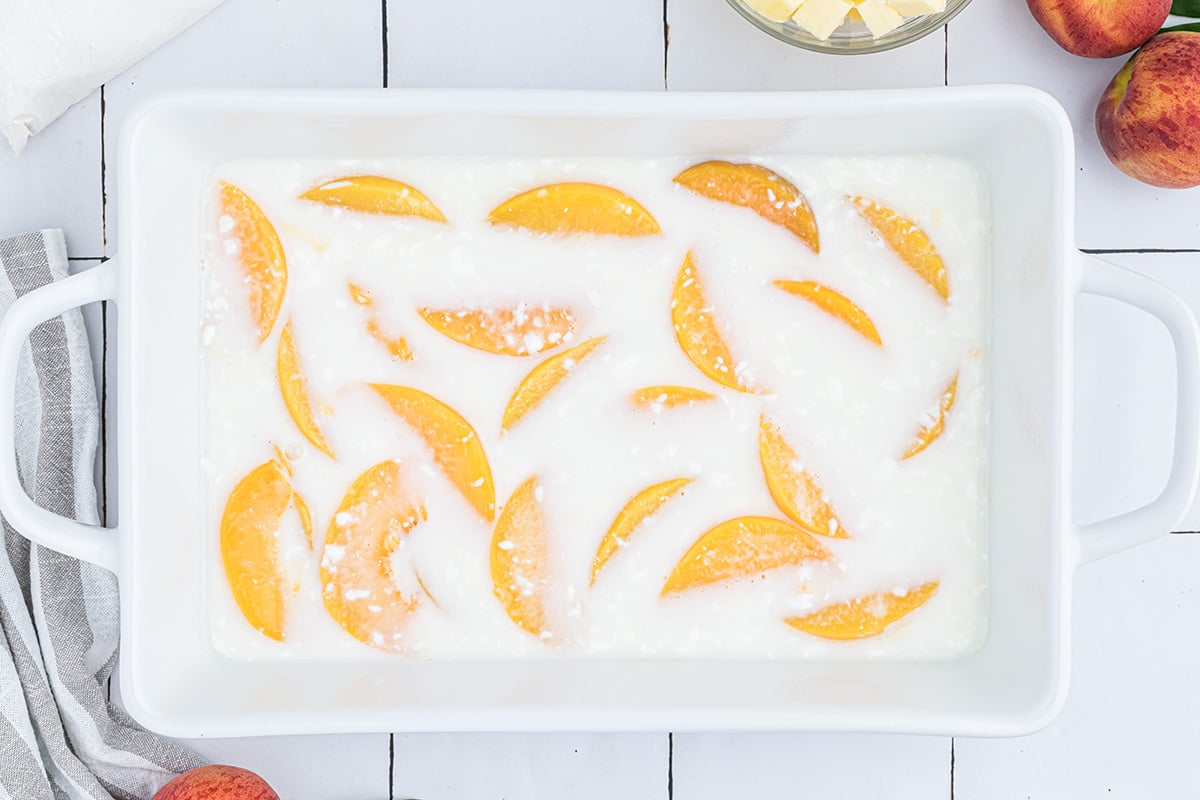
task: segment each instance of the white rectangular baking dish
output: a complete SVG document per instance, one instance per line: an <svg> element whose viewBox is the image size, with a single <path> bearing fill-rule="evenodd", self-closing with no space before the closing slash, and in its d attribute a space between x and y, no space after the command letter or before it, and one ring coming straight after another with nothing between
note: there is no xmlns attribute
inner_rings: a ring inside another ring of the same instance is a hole
<svg viewBox="0 0 1200 800"><path fill-rule="evenodd" d="M1168 532L1192 503L1200 464L1200 363L1197 324L1185 305L1165 287L1080 252L1073 246L1073 144L1066 116L1050 97L1026 88L992 86L941 90L814 94L631 94L482 92L204 92L166 97L147 104L128 120L121 143L120 258L21 298L0 327L0 450L13 452L13 383L24 336L39 322L74 306L104 298L117 302L119 523L107 533L57 517L32 505L12 468L0 472L0 509L15 528L38 543L102 564L120 577L122 612L121 684L124 701L137 719L156 731L177 736L235 736L311 732L410 730L808 729L1003 735L1027 733L1047 723L1063 703L1068 673L1071 584L1076 566ZM201 204L213 166L229 159L258 156L510 155L728 155L945 153L972 159L986 175L994 217L990 334L989 634L981 651L954 661L841 663L557 660L530 662L426 663L396 660L257 664L227 660L209 646L200 599L206 531L200 530L200 290ZM1160 497L1144 508L1083 528L1074 525L1070 499L1073 306L1079 292L1109 295L1158 315L1174 338L1177 366L1177 437L1172 473Z"/></svg>

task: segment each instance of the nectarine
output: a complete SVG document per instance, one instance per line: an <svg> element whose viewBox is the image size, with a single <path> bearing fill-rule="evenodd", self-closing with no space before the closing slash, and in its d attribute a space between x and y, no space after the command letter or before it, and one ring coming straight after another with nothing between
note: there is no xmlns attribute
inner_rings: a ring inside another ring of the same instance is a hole
<svg viewBox="0 0 1200 800"><path fill-rule="evenodd" d="M1097 133L1105 152L1116 166L1135 179L1163 188L1185 188L1200 185L1200 32L1172 32L1156 36L1136 53L1116 75L1102 96L1096 114Z"/></svg>
<svg viewBox="0 0 1200 800"><path fill-rule="evenodd" d="M210 765L191 770L175 778L163 786L154 796L152 800L280 800L279 796L263 778L248 770L226 765Z"/></svg>
<svg viewBox="0 0 1200 800"><path fill-rule="evenodd" d="M1076 55L1095 58L1114 57L1131 51L1150 39L1161 27L1170 12L1171 0L1026 0L1037 23L1064 49Z"/></svg>

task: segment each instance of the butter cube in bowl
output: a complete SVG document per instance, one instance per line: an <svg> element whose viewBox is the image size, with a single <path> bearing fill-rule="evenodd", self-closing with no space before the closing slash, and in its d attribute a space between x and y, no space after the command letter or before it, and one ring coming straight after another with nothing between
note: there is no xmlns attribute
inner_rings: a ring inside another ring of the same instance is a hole
<svg viewBox="0 0 1200 800"><path fill-rule="evenodd" d="M728 0L730 5L759 29L789 44L813 51L840 54L865 54L885 51L910 43L940 28L967 5L971 0Z"/></svg>

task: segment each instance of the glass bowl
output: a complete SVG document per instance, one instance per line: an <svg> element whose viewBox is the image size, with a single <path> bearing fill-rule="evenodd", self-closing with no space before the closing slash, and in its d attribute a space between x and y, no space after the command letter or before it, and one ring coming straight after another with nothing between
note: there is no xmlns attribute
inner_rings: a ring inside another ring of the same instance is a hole
<svg viewBox="0 0 1200 800"><path fill-rule="evenodd" d="M909 18L899 27L876 39L862 22L846 21L824 42L793 22L777 22L763 16L753 9L743 0L726 0L730 5L749 22L773 37L794 46L816 52L847 55L877 53L893 49L915 41L939 29L969 4L970 0L947 0L945 11L938 13Z"/></svg>

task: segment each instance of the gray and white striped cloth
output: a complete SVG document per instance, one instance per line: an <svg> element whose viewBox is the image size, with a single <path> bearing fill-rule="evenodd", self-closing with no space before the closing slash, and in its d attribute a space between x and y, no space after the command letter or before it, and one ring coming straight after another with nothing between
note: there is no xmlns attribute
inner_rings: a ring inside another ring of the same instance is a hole
<svg viewBox="0 0 1200 800"><path fill-rule="evenodd" d="M139 728L122 710L109 703L107 685L116 659L119 625L116 577L102 569L30 543L4 523L5 548L0 554L0 800L36 800L125 798L145 800L175 774L200 764L194 755ZM88 343L81 312L76 310L38 326L23 354L17 388L17 463L23 484L37 503L56 513L96 525L98 519L94 470L100 419ZM49 230L0 239L0 314L18 297L67 274L67 256L62 231ZM0 454L0 468L12 469L11 455Z"/></svg>

